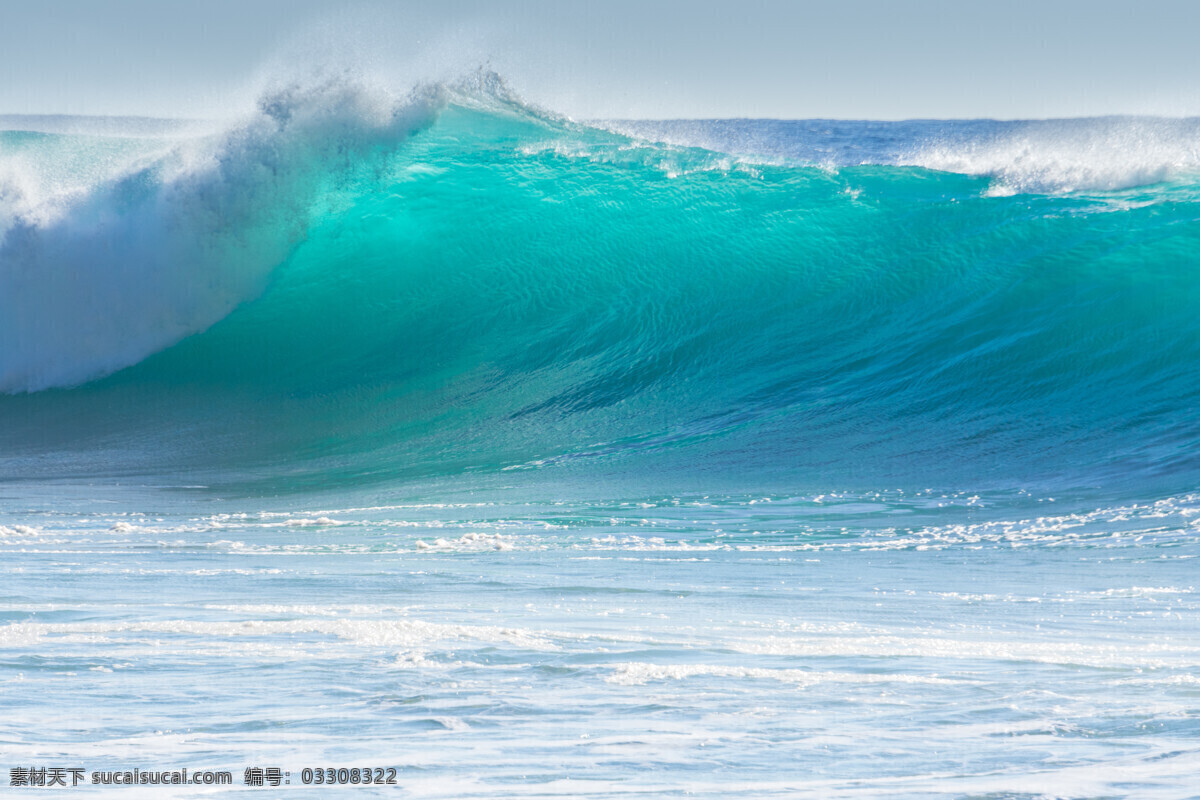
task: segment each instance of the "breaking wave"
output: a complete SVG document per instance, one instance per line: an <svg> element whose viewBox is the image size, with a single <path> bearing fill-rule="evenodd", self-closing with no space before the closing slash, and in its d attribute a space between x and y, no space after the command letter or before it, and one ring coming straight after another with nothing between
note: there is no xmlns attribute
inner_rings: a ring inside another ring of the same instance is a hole
<svg viewBox="0 0 1200 800"><path fill-rule="evenodd" d="M422 86L401 96L341 78L267 92L254 112L218 131L141 130L136 134L0 131L0 403L3 476L217 471L294 485L469 473L500 476L588 465L615 475L739 476L750 483L831 481L874 486L1036 481L1112 487L1131 479L1189 485L1196 475L1200 286L1194 279L1200 234L1195 121L1111 119L1023 123L710 122L577 124L523 105L494 77L483 73L461 84Z"/></svg>

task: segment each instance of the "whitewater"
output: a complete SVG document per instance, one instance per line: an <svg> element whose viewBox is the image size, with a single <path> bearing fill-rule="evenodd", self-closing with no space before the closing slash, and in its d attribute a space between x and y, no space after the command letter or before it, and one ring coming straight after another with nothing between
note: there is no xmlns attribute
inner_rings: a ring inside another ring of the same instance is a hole
<svg viewBox="0 0 1200 800"><path fill-rule="evenodd" d="M1200 120L1135 117L1025 121L572 120L524 102L497 76L482 70L462 80L396 88L343 75L274 86L229 121L0 115L0 767L233 771L236 787L173 787L178 798L241 793L244 767L280 767L297 793L460 798L561 797L1079 798L1195 798L1200 761L1200 593L1197 589L1200 365ZM304 768L395 768L397 785L304 789ZM163 797L161 786L121 794Z"/></svg>

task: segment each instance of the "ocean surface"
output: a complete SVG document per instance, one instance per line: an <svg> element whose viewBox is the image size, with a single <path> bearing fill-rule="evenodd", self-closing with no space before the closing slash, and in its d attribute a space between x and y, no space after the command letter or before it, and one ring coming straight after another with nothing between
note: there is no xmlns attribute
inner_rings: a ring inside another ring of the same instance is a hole
<svg viewBox="0 0 1200 800"><path fill-rule="evenodd" d="M233 786L29 788L40 796L209 797L281 790L243 786L245 768L281 768L289 794L439 798L926 798L1006 800L1200 797L1200 119L1117 118L1037 121L573 121L519 101L494 74L400 91L345 78L278 86L232 122L0 116L0 784L17 768L230 770ZM304 788L305 769L394 768L396 784Z"/></svg>

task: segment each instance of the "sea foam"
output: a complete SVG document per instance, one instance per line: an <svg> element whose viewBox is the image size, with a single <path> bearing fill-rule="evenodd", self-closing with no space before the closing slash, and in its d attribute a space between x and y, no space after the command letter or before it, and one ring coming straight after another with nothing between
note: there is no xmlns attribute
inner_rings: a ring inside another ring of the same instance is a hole
<svg viewBox="0 0 1200 800"><path fill-rule="evenodd" d="M431 121L442 101L434 89L418 90L401 99L349 80L332 79L305 86L291 85L264 93L253 113L222 132L176 143L167 150L125 165L117 175L100 174L92 186L71 182L51 186L18 158L7 160L0 173L0 391L12 393L76 384L125 367L189 335L207 328L263 289L273 270L304 237L311 207L337 175L398 144Z"/></svg>

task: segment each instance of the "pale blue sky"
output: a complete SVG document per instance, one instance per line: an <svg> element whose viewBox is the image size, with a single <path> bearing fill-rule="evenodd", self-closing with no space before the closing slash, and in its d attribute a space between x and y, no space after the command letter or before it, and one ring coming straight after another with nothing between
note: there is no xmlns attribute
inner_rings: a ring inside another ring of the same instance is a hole
<svg viewBox="0 0 1200 800"><path fill-rule="evenodd" d="M692 2L606 0L602 2L453 0L435 3L316 2L312 0L208 0L204 3L163 0L0 0L0 113L77 113L218 116L247 101L263 78L304 69L311 62L351 63L399 84L453 74L487 61L526 97L574 117L828 117L847 118L1080 116L1113 113L1200 114L1200 2L1026 2L884 2L880 0Z"/></svg>

